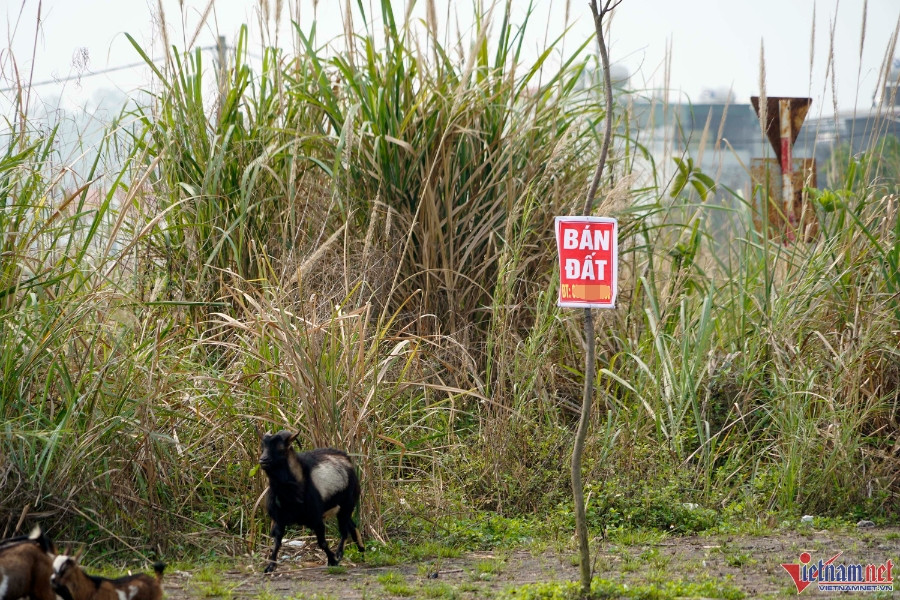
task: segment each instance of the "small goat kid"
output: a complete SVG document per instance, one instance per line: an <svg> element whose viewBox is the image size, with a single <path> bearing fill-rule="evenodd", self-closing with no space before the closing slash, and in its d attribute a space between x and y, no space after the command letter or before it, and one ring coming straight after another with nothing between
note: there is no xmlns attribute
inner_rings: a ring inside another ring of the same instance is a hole
<svg viewBox="0 0 900 600"><path fill-rule="evenodd" d="M319 547L325 552L329 565L337 565L342 556L345 542L350 534L361 552L365 550L352 515L359 501L360 486L352 461L346 453L332 448L323 448L301 453L291 449L291 445L299 434L283 430L275 434L260 435L259 429L262 450L259 463L269 479L267 510L273 521L271 534L274 539L274 546L265 573L272 572L276 567L276 561L286 527L294 524L308 527L315 533ZM324 517L336 515L341 538L336 553L332 553L325 538Z"/></svg>
<svg viewBox="0 0 900 600"><path fill-rule="evenodd" d="M58 555L53 562L53 574L51 580L54 591L65 600L162 600L161 580L165 564L158 562L153 565L156 575L155 579L147 574L140 574L111 579L89 575L83 571L74 558L64 555Z"/></svg>
<svg viewBox="0 0 900 600"><path fill-rule="evenodd" d="M10 600L28 596L34 600L55 600L56 596L51 587L52 563L51 554L54 550L52 543L37 526L28 537L22 536L0 542L0 600Z"/></svg>

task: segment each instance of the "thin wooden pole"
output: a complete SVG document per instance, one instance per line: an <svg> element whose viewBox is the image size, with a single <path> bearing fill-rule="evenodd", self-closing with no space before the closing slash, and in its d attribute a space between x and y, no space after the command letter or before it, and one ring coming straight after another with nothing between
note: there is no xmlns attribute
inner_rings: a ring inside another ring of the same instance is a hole
<svg viewBox="0 0 900 600"><path fill-rule="evenodd" d="M590 591L591 573L590 553L586 520L582 472L582 458L587 431L589 426L593 393L593 383L595 375L595 342L592 311L587 307L584 311L585 359L585 379L581 414L576 434L572 457L572 470L571 474L575 506L576 528L579 549L582 592L586 594Z"/></svg>
<svg viewBox="0 0 900 600"><path fill-rule="evenodd" d="M590 308L585 308L584 313L585 363L585 380L581 413L572 454L571 475L575 507L576 527L579 549L582 594L586 596L590 593L591 575L590 553L586 520L583 484L581 471L585 439L589 428L596 368L593 316ZM585 200L583 215L590 215L605 166L612 137L612 87L609 69L609 59L602 29L602 18L620 3L607 0L602 10L598 9L597 0L591 0L590 5L594 20L604 78L604 88L606 104L605 128L600 157L592 182Z"/></svg>

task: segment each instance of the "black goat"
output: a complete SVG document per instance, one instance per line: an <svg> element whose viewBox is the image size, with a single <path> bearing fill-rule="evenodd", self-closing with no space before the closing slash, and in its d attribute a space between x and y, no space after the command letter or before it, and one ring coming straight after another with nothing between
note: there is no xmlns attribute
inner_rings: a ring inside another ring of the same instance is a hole
<svg viewBox="0 0 900 600"><path fill-rule="evenodd" d="M294 524L308 527L315 533L319 547L325 552L329 565L337 565L342 556L346 539L351 534L361 552L364 548L352 514L359 500L360 486L352 461L346 453L332 448L322 448L302 453L291 450L291 445L299 434L283 430L275 434L260 435L262 453L258 462L269 478L267 510L273 521L271 533L275 543L265 573L275 570L277 556L286 527ZM325 538L324 517L336 515L341 538L336 553L332 553Z"/></svg>

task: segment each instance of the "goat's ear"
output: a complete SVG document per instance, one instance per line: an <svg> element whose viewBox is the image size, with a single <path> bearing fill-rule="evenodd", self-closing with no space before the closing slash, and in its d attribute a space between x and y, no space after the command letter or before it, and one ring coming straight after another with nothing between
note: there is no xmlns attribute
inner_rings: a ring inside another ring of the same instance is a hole
<svg viewBox="0 0 900 600"><path fill-rule="evenodd" d="M295 441L300 434L300 431L297 431L297 432L290 436L287 440L286 445L289 446Z"/></svg>

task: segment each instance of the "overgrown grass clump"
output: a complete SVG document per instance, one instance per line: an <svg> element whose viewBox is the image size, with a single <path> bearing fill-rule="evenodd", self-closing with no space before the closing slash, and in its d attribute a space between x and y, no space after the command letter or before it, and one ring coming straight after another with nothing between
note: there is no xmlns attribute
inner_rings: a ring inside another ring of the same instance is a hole
<svg viewBox="0 0 900 600"><path fill-rule="evenodd" d="M297 28L298 49L267 48L260 68L252 68L244 32L223 69L205 64L200 50L173 48L156 74L150 103L129 105L111 126L90 173L61 172L54 137L28 118L28 106L9 116L0 157L2 252L0 256L0 534L35 519L61 537L115 548L124 555L216 547L231 553L257 547L267 528L253 427L301 429L303 446L338 445L354 455L361 471L363 531L385 539L443 536L478 548L532 532L530 525L514 531L517 516L552 514L551 523L567 523L568 459L583 381L582 341L574 312L557 308L552 217L578 211L591 173L601 119L628 120L625 105L604 116L588 46L580 47L553 69L547 61L560 47L551 45L534 64L521 64L524 29L499 8L456 47L438 39L431 21L421 30L396 18L386 2L339 51L328 53L312 28ZM883 153L847 158L842 178L813 196L821 235L810 244L786 244L753 230L749 204L695 169L684 173L674 195L654 173L655 163L623 125L613 149L613 174L593 212L618 216L620 224L620 307L598 318L598 409L586 457L589 519L600 530L636 527L687 533L713 528L722 520L778 512L896 519L898 484L898 251L897 182L870 168ZM443 526L410 528L411 517L438 524L488 511L513 518L466 531Z"/></svg>

